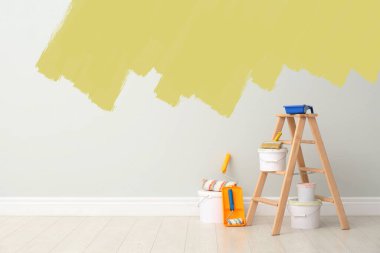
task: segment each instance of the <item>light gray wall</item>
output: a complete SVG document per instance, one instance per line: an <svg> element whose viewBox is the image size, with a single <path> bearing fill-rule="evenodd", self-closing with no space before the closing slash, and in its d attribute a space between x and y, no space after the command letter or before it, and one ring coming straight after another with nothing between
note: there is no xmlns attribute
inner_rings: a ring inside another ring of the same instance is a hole
<svg viewBox="0 0 380 253"><path fill-rule="evenodd" d="M237 179L244 188L245 195L251 195L258 175L258 162L257 149L262 141L270 139L275 122L274 114L283 112L282 105L303 103L312 104L320 115L318 119L320 127L342 196L379 196L380 184L379 148L380 132L379 110L380 84L371 85L354 72L348 76L346 85L342 88L334 87L329 81L313 76L305 71L297 72L284 68L273 91L268 92L249 82L235 111L230 118L222 117L196 98L184 99L174 108L155 98L154 88L161 76L153 71L145 78L131 74L113 112L104 112L91 103L86 97L64 80L55 83L38 74L34 65L65 12L69 1L65 0L54 1L40 0L36 1L17 0L13 1L0 1L1 32L0 49L0 196L195 196L201 178L222 178L219 171L226 152L232 152L232 159L229 175ZM278 196L282 176L270 176L264 195ZM312 166L319 166L318 158L313 147L307 146L305 150L305 161ZM321 175L313 175L312 180L316 182L321 193L326 194L326 186Z"/></svg>

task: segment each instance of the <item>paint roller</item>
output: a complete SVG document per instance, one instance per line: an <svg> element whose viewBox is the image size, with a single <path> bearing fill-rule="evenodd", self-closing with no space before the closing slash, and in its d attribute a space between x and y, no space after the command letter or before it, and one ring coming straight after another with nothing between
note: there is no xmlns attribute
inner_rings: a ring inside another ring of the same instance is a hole
<svg viewBox="0 0 380 253"><path fill-rule="evenodd" d="M225 158L221 168L221 172L225 175L224 176L233 182L238 182L235 179L227 175L227 170L229 163L231 159L231 154L229 153L228 152L225 156ZM226 185L224 186L229 186L227 185Z"/></svg>
<svg viewBox="0 0 380 253"><path fill-rule="evenodd" d="M243 219L239 218L229 219L235 210L235 207L233 195L233 191L232 189L228 189L228 190L229 208L230 212L226 219L227 223L232 225L243 224Z"/></svg>

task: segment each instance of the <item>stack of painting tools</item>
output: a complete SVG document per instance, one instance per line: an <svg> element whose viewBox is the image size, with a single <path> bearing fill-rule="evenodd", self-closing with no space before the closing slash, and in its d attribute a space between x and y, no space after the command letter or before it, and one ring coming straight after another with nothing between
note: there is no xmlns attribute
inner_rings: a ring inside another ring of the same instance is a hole
<svg viewBox="0 0 380 253"><path fill-rule="evenodd" d="M282 146L282 142L280 141L279 140L282 134L282 132L278 132L275 137L272 141L267 141L262 143L260 147L260 148L265 149L281 149Z"/></svg>
<svg viewBox="0 0 380 253"><path fill-rule="evenodd" d="M200 210L200 221L208 223L216 223L223 222L226 227L246 226L246 222L244 210L243 193L242 188L237 186L237 182L228 176L227 175L227 170L231 157L232 156L227 152L221 170L222 174L233 181L209 179L203 179L201 185L201 189L197 194L201 197L198 203Z"/></svg>

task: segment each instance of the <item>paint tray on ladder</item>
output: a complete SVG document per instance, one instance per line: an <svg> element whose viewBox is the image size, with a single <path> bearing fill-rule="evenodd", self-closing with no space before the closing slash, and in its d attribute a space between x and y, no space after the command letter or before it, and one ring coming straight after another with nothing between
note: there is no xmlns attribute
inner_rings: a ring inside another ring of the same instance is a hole
<svg viewBox="0 0 380 253"><path fill-rule="evenodd" d="M313 114L314 114L313 106L308 105L304 104L302 105L286 105L282 107L284 107L287 114L306 114L307 110L310 110L312 115Z"/></svg>
<svg viewBox="0 0 380 253"><path fill-rule="evenodd" d="M223 207L223 222L225 226L230 227L240 227L246 225L246 221L244 209L243 192L242 188L238 186L233 186L229 187L223 187L222 191Z"/></svg>

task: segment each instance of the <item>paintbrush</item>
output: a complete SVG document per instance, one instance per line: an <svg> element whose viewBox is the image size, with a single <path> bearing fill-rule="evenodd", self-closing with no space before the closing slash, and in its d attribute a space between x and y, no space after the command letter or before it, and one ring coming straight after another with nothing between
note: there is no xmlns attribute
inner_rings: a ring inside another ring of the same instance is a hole
<svg viewBox="0 0 380 253"><path fill-rule="evenodd" d="M282 142L280 141L279 140L282 134L282 132L278 132L275 137L272 141L267 141L262 143L260 147L260 148L265 149L280 149L282 145Z"/></svg>

